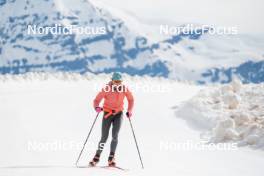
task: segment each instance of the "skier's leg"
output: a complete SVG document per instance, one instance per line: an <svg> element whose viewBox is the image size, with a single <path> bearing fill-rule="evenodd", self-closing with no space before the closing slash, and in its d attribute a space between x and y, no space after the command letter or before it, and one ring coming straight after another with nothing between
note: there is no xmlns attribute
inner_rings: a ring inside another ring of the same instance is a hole
<svg viewBox="0 0 264 176"><path fill-rule="evenodd" d="M110 153L108 159L108 165L110 166L114 166L116 165L114 155L115 155L115 151L118 143L118 133L119 133L122 121L122 112L121 112L117 114L113 117L112 137Z"/></svg>
<svg viewBox="0 0 264 176"><path fill-rule="evenodd" d="M111 121L112 121L110 117L106 119L104 117L102 120L102 126L101 133L101 137L100 141L98 145L98 148L94 157L90 163L89 161L89 165L91 166L94 166L99 162L101 153L103 150L105 143L107 140L109 134L109 130L111 125Z"/></svg>
<svg viewBox="0 0 264 176"><path fill-rule="evenodd" d="M118 142L118 134L120 130L122 122L123 117L122 119L123 113L121 112L117 114L113 117L112 137L111 146L110 150L111 154L114 154L115 153Z"/></svg>
<svg viewBox="0 0 264 176"><path fill-rule="evenodd" d="M100 156L100 155L103 150L105 144L107 140L109 134L109 130L111 125L112 120L111 116L107 118L103 118L102 122L101 137L100 141L98 145L98 150L97 148L96 154Z"/></svg>

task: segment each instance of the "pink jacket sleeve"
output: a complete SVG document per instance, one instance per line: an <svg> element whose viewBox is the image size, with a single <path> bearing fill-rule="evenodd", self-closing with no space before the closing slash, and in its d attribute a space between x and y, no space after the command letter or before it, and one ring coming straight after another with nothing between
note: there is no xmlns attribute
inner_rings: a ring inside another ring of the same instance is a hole
<svg viewBox="0 0 264 176"><path fill-rule="evenodd" d="M134 104L134 98L132 94L132 92L129 92L131 91L127 88L125 93L128 103L128 109L127 110L128 112L132 112L132 111Z"/></svg>
<svg viewBox="0 0 264 176"><path fill-rule="evenodd" d="M98 107L102 99L104 98L105 94L105 92L103 88L97 95L94 100L93 103L94 108Z"/></svg>

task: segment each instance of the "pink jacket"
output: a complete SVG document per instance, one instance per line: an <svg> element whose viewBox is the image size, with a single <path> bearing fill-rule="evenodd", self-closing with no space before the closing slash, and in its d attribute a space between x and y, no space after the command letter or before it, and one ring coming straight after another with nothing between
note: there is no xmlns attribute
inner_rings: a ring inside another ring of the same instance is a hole
<svg viewBox="0 0 264 176"><path fill-rule="evenodd" d="M99 106L100 103L103 98L104 100L103 108L119 111L121 111L123 110L124 98L126 97L128 102L128 106L127 110L128 112L132 112L133 107L134 103L134 99L132 94L126 86L125 88L125 85L116 86L109 82L97 95L93 102L93 104L94 108Z"/></svg>

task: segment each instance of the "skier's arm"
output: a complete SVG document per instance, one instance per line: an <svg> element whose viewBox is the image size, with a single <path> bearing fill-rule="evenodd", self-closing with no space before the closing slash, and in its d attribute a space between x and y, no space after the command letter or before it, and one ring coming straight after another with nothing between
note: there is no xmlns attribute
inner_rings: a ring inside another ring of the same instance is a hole
<svg viewBox="0 0 264 176"><path fill-rule="evenodd" d="M101 101L104 97L105 96L105 92L103 88L97 95L94 100L93 103L94 108L99 107L99 105Z"/></svg>
<svg viewBox="0 0 264 176"><path fill-rule="evenodd" d="M132 92L129 92L131 91L127 88L125 93L128 103L128 107L127 111L129 112L133 112L132 111L134 104L134 98Z"/></svg>

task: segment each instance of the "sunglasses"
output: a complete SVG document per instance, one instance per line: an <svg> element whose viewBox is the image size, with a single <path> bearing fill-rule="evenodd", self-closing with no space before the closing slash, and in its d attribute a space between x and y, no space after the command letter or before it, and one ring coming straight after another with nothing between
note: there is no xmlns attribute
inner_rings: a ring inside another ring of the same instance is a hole
<svg viewBox="0 0 264 176"><path fill-rule="evenodd" d="M120 80L113 80L113 83L118 83L116 84L123 82Z"/></svg>

